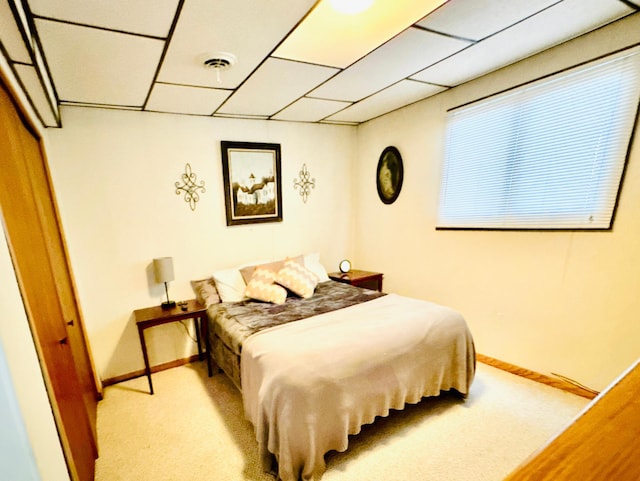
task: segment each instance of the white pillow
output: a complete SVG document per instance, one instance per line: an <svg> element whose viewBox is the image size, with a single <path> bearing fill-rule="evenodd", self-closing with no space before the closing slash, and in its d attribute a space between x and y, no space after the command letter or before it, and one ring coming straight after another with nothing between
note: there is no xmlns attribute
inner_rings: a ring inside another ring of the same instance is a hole
<svg viewBox="0 0 640 481"><path fill-rule="evenodd" d="M222 302L238 302L245 299L245 294L246 284L238 268L229 268L231 269L220 270L213 273L213 278L215 282L217 290Z"/></svg>
<svg viewBox="0 0 640 481"><path fill-rule="evenodd" d="M316 252L304 255L304 266L311 271L317 276L319 282L324 282L329 280L328 274L325 268L320 262L320 254Z"/></svg>

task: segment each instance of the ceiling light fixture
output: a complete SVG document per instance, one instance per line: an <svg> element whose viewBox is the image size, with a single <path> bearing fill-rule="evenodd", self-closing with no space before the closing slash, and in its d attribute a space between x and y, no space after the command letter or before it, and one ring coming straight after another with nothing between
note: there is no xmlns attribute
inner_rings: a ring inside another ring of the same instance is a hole
<svg viewBox="0 0 640 481"><path fill-rule="evenodd" d="M238 62L234 54L223 52L215 52L215 53L207 55L203 63L207 67L215 69L216 73L216 77L218 84L222 83L221 72L230 68Z"/></svg>
<svg viewBox="0 0 640 481"><path fill-rule="evenodd" d="M351 15L359 13L369 8L373 2L373 0L329 0L330 4L336 11L347 14Z"/></svg>
<svg viewBox="0 0 640 481"><path fill-rule="evenodd" d="M278 47L272 55L280 58L339 68L346 68L418 21L443 4L447 0L380 0L371 2L369 7L355 15L339 14L334 3L340 1L344 4L355 4L365 0L320 0L310 13Z"/></svg>

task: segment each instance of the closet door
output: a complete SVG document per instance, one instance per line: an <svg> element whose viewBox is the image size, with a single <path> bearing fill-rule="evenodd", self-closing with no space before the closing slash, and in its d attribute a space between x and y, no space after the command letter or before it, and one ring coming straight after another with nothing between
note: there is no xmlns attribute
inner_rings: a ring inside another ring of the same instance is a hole
<svg viewBox="0 0 640 481"><path fill-rule="evenodd" d="M60 231L47 171L38 140L25 126L3 85L0 83L0 172L0 209L13 262L37 352L40 358L43 373L72 479L76 481L93 481L95 460L97 456L95 425L97 401L97 390L79 311L68 266L63 239Z"/></svg>
<svg viewBox="0 0 640 481"><path fill-rule="evenodd" d="M55 197L50 186L48 169L40 148L40 144L25 130L22 136L22 146L26 157L31 189L34 195L40 221L45 237L57 294L61 305L62 313L69 339L69 344L82 386L83 398L89 417L94 439L96 437L96 414L97 408L96 381L93 375L93 368L90 355L88 351L84 325L76 298L65 247L54 202Z"/></svg>

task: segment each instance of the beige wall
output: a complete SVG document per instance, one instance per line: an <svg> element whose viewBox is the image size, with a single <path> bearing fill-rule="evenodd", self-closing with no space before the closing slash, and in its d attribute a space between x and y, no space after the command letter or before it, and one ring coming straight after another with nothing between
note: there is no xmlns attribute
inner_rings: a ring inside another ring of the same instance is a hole
<svg viewBox="0 0 640 481"><path fill-rule="evenodd" d="M544 373L557 372L600 390L638 355L633 340L639 338L640 326L636 321L639 223L633 210L639 199L638 146L632 149L613 232L455 232L434 230L446 109L633 44L640 26L637 15L520 63L355 128L349 127L224 119L63 107L63 129L47 129L45 140L92 348L100 375L105 379L142 368L142 358L131 313L134 309L162 302L163 289L151 281L149 265L153 256L174 256L176 279L170 286L173 299L192 297L188 280L210 275L213 270L256 259L268 259L306 251L319 251L329 271L341 257L352 257L357 267L384 271L386 289L451 305L465 313L482 353ZM276 142L282 144L284 223L229 227L225 225L219 140ZM399 200L389 207L377 199L374 179L378 156L386 145L397 145L405 160L405 184ZM195 345L178 324L156 327L148 333L152 365L194 354ZM207 189L194 213L172 189L188 161ZM305 205L292 184L304 162L318 183Z"/></svg>
<svg viewBox="0 0 640 481"><path fill-rule="evenodd" d="M444 152L445 116L448 109L535 78L637 43L640 29L640 15L635 15L599 31L582 37L532 58L360 126L358 133L358 161L354 176L357 182L355 204L356 266L385 272L385 289L453 306L464 314L472 330L479 352L538 372L563 374L596 389L602 389L637 357L640 334L640 215L640 135L636 134L622 188L613 230L609 232L518 232L436 231L434 227L437 212L441 161ZM404 185L397 202L385 206L378 200L375 184L375 173L379 155L388 144L398 147L404 159Z"/></svg>
<svg viewBox="0 0 640 481"><path fill-rule="evenodd" d="M356 127L227 119L66 107L62 109L63 128L46 130L46 147L87 329L97 368L103 380L144 368L133 313L134 309L161 304L165 289L153 281L150 267L153 257L173 256L176 280L170 284L171 299L178 300L194 297L188 281L209 276L216 270L247 262L280 258L305 252L319 252L327 270L333 270L341 258L351 255L351 171L356 151ZM226 227L220 147L221 140L281 143L282 165L283 222ZM178 322L146 330L151 365L186 357L197 352L193 341ZM194 212L175 190L174 183L180 181L187 162L206 188ZM304 163L317 184L305 204L294 184Z"/></svg>

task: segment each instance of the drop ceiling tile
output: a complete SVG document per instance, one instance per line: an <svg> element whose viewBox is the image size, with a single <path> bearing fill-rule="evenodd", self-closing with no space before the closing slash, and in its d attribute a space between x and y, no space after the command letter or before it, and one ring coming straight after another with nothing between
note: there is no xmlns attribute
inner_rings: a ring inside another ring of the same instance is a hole
<svg viewBox="0 0 640 481"><path fill-rule="evenodd" d="M460 40L414 28L410 28L350 67L334 77L310 93L309 97L347 101L357 101L415 73L426 67L463 49L472 43Z"/></svg>
<svg viewBox="0 0 640 481"><path fill-rule="evenodd" d="M59 106L72 106L77 107L77 106L93 108L106 109L116 110L139 111L143 111L142 107L136 106L121 106L115 105L95 104L83 102L79 103L75 102L71 102L61 101Z"/></svg>
<svg viewBox="0 0 640 481"><path fill-rule="evenodd" d="M164 112L178 113L200 115L211 115L228 97L231 93L231 91L201 87L194 87L155 83L145 109L146 110Z"/></svg>
<svg viewBox="0 0 640 481"><path fill-rule="evenodd" d="M349 106L351 102L346 102L308 98L301 98L271 118L280 120L312 122L316 122Z"/></svg>
<svg viewBox="0 0 640 481"><path fill-rule="evenodd" d="M347 108L340 112L327 118L330 121L353 122L363 122L404 106L433 95L446 89L446 88L414 81L410 80L404 80L392 86Z"/></svg>
<svg viewBox="0 0 640 481"><path fill-rule="evenodd" d="M15 62L32 63L29 53L17 24L16 23L13 14L9 5L8 0L0 0L0 40L5 48L10 60Z"/></svg>
<svg viewBox="0 0 640 481"><path fill-rule="evenodd" d="M35 69L37 69L44 85L45 91L49 98L51 103L54 107L54 113L58 119L60 116L57 107L58 102L48 71L46 67L40 44L34 42Z"/></svg>
<svg viewBox="0 0 640 481"><path fill-rule="evenodd" d="M106 1L68 0L27 0L32 12L36 15L54 19L134 33L152 36L167 37L180 0L110 0Z"/></svg>
<svg viewBox="0 0 640 481"><path fill-rule="evenodd" d="M140 106L144 103L152 82L165 42L155 39L44 20L36 20L36 27L42 40L44 51L60 101L80 102L132 106Z"/></svg>
<svg viewBox="0 0 640 481"><path fill-rule="evenodd" d="M58 119L59 115L56 104L53 108L48 98L46 92L41 83L36 70L34 66L22 65L18 64L14 66L20 80L25 87L27 96L31 101L34 108L38 113L42 120L44 125L48 127L60 127Z"/></svg>
<svg viewBox="0 0 640 481"><path fill-rule="evenodd" d="M314 0L298 0L294 2L287 0L237 0L226 2L217 2L209 0L190 0L185 2L159 75L158 80L167 83L228 88L235 88L240 85L308 11L314 5ZM228 52L236 56L237 64L223 73L221 85L217 83L215 72L203 65L204 60L216 52Z"/></svg>
<svg viewBox="0 0 640 481"><path fill-rule="evenodd" d="M239 119L243 119L264 120L268 120L270 116L258 115L247 115L225 114L221 114L215 113L214 117L226 118Z"/></svg>
<svg viewBox="0 0 640 481"><path fill-rule="evenodd" d="M480 40L514 24L523 19L538 12L551 5L559 2L559 0L531 0L525 1L503 0L450 0L446 4L420 21L417 25L433 30L451 35L474 40Z"/></svg>
<svg viewBox="0 0 640 481"><path fill-rule="evenodd" d="M234 114L267 115L273 115L336 73L338 69L273 58L269 58L229 99L219 110L219 113Z"/></svg>
<svg viewBox="0 0 640 481"><path fill-rule="evenodd" d="M444 85L454 86L515 62L613 21L633 11L618 0L565 0L516 25L414 75L412 79Z"/></svg>

